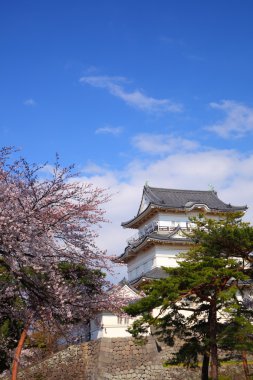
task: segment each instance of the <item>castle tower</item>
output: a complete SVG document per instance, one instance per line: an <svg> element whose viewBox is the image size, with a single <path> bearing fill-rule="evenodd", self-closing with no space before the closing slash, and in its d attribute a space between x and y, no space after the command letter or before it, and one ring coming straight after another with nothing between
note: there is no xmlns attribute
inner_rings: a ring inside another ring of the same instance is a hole
<svg viewBox="0 0 253 380"><path fill-rule="evenodd" d="M158 188L151 187L144 185L143 194L137 215L129 221L122 223L123 228L128 228L137 229L138 231L132 238L128 239L124 253L116 260L127 264L129 284L137 289L143 282L166 276L161 266L172 267L177 266L176 257L179 252L187 251L192 243L186 233L191 231L192 226L189 218L203 213L210 218L219 218L225 213L240 211L244 212L247 206L234 206L225 203L219 199L215 191L182 190Z"/></svg>

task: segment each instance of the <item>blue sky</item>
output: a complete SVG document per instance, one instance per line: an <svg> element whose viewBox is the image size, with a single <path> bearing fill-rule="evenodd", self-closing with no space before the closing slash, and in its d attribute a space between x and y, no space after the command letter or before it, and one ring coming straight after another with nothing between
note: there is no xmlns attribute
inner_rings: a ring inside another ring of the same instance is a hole
<svg viewBox="0 0 253 380"><path fill-rule="evenodd" d="M22 149L22 154L34 162L54 161L55 152L59 153L63 164L75 163L82 174L82 179L107 188L114 194L108 209L108 215L112 223L101 231L100 244L111 253L121 254L128 232L121 229L120 222L129 219L136 213L145 180L153 186L205 189L213 186L225 201L237 204L249 204L248 218L252 218L253 166L252 136L253 128L253 44L253 3L249 0L216 1L182 0L72 1L3 0L1 4L0 23L1 68L0 73L0 127L1 145L14 145Z"/></svg>

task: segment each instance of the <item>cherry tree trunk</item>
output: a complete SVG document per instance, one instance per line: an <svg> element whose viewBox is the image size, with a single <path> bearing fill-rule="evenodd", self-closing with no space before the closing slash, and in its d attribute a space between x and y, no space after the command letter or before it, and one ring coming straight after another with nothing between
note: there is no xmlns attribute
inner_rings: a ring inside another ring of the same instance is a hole
<svg viewBox="0 0 253 380"><path fill-rule="evenodd" d="M216 343L217 337L217 317L216 302L215 300L210 304L209 321L209 329L210 345L210 349L211 369L211 379L214 380L218 380L218 356L217 341Z"/></svg>
<svg viewBox="0 0 253 380"><path fill-rule="evenodd" d="M243 366L245 377L246 380L250 380L250 376L248 364L247 360L247 356L246 351L243 351L242 354L242 360Z"/></svg>
<svg viewBox="0 0 253 380"><path fill-rule="evenodd" d="M12 376L11 380L17 380L18 366L19 366L20 358L22 350L25 340L27 336L28 328L29 330L30 323L27 323L27 324L23 330L20 337L17 348L16 349L13 361L12 372Z"/></svg>

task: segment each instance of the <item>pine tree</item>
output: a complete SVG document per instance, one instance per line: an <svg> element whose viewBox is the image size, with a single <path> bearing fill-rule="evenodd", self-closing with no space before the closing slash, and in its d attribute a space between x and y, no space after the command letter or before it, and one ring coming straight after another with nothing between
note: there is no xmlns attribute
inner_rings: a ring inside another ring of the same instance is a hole
<svg viewBox="0 0 253 380"><path fill-rule="evenodd" d="M192 220L196 227L191 235L194 246L186 253L179 255L177 268L164 268L168 274L167 279L156 280L145 287L146 297L127 307L126 311L132 316L140 315L140 319L135 322L130 331L136 338L141 333L145 332L149 326L154 326L156 334L167 343L172 344L176 338L184 339L184 344L175 357L175 361L181 361L189 365L197 365L198 354L203 354L202 379L208 379L209 357L211 366L211 379L218 380L218 349L219 337L225 323L232 322L234 317L230 311L240 307L240 300L238 296L239 285L251 278L251 253L253 249L253 228L248 224L241 221L241 214L223 215L221 220L207 219L201 216Z"/></svg>

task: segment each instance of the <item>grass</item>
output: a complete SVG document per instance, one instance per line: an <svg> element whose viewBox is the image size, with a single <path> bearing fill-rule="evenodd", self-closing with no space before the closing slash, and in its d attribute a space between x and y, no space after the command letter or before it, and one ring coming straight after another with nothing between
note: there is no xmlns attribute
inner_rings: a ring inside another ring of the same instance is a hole
<svg viewBox="0 0 253 380"><path fill-rule="evenodd" d="M220 361L220 365L222 366L237 365L242 365L242 361L237 360L230 360L226 361ZM164 363L163 366L166 367L184 367L184 364L182 363L176 364L172 364ZM248 365L253 365L253 360L248 360ZM202 363L200 362L198 362L196 368L199 367L201 367Z"/></svg>

